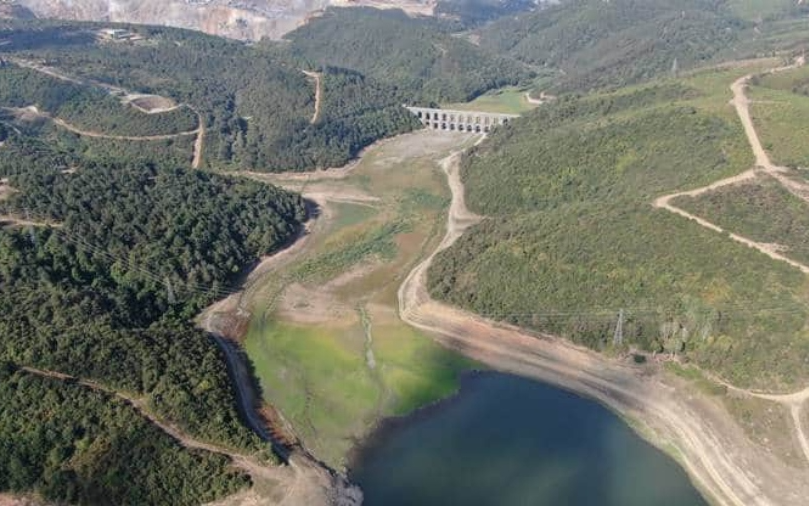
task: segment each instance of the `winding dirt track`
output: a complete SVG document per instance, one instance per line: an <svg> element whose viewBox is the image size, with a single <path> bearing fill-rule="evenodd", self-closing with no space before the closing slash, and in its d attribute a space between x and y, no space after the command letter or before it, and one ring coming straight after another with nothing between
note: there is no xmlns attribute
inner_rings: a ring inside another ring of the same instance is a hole
<svg viewBox="0 0 809 506"><path fill-rule="evenodd" d="M322 102L322 85L321 74L316 72L303 70L301 71L306 75L314 79L315 87L315 103L314 112L312 117L309 123L313 124L317 123L319 119L321 114Z"/></svg>
<svg viewBox="0 0 809 506"><path fill-rule="evenodd" d="M290 472L288 468L267 465L259 462L246 455L241 454L220 446L197 440L173 426L162 421L147 409L142 399L131 396L122 392L116 391L95 382L81 379L63 373L29 367L20 367L20 370L33 375L64 381L69 381L95 391L111 395L123 401L134 408L140 415L187 448L206 451L226 456L232 459L236 466L263 477L277 480L289 479Z"/></svg>
<svg viewBox="0 0 809 506"><path fill-rule="evenodd" d="M122 392L114 390L95 382L74 377L63 373L22 366L20 370L33 375L65 381L69 381L95 391L112 395L130 405L142 416L186 448L210 452L225 456L231 459L233 465L249 473L253 478L271 482L280 489L282 496L279 502L272 503L281 506L324 505L329 503L330 490L334 488L333 478L315 463L294 454L290 459L288 466L269 464L259 461L252 457L217 445L195 439L178 428L163 421L148 410L143 400Z"/></svg>
<svg viewBox="0 0 809 506"><path fill-rule="evenodd" d="M463 232L482 218L466 210L456 153L442 162L452 193L446 235L437 249L408 275L398 291L400 318L413 326L429 333L440 343L494 368L551 383L596 399L613 409L641 422L653 435L652 440L661 445L675 446L680 461L696 484L718 504L730 506L805 505L805 498L809 496L809 482L803 472L786 466L754 446L722 407L682 389L684 385L673 379L654 374L654 370L611 361L550 336L531 336L514 327L499 324L432 300L426 288L426 275L435 254L452 245Z"/></svg>
<svg viewBox="0 0 809 506"><path fill-rule="evenodd" d="M201 130L198 128L190 131L180 132L172 134L166 134L143 136L131 136L106 134L101 132L85 130L79 128L61 119L52 117L39 111L39 116L49 118L58 126L78 135L93 138L98 138L114 140L139 141L149 141L166 140L186 136L198 135Z"/></svg>
<svg viewBox="0 0 809 506"><path fill-rule="evenodd" d="M753 180L760 173L766 174L776 179L790 192L807 201L806 195L802 195L800 186L783 175L789 172L788 168L778 166L772 163L757 134L749 109L750 101L747 97L745 92L748 82L754 75L747 75L736 80L731 86L733 97L731 104L735 107L756 160L756 167L742 173L694 190L675 193L658 198L653 203L654 207L661 208L697 222L701 226L720 233L727 233L731 239L759 251L773 259L787 263L809 275L809 266L791 259L779 253L774 245L757 242L740 235L728 232L719 226L673 205L670 201L683 196L696 197L720 188ZM770 72L779 72L792 69L803 64L803 60L799 60L796 64L776 69Z"/></svg>
<svg viewBox="0 0 809 506"><path fill-rule="evenodd" d="M722 233L728 232L717 225L673 205L670 201L681 196L695 197L725 186L737 184L752 180L760 173L766 174L774 178L789 192L805 201L809 202L809 197L806 186L790 179L786 176L791 169L774 164L761 143L750 113L750 101L746 94L746 88L753 75L746 75L736 80L731 86L733 97L731 103L735 108L755 157L756 167L735 176L724 179L694 190L667 195L656 199L653 205L692 220L706 228ZM801 412L809 402L809 387L799 392L791 394L772 394L740 389L719 379L715 379L729 388L742 394L779 403L789 408L795 432L806 460L809 462L809 436L801 421ZM809 266L781 255L773 245L760 243L734 233L728 233L729 237L733 240L758 250L773 259L787 263L805 274L809 274ZM799 57L794 64L774 69L769 73L777 73L797 68L805 64L805 60Z"/></svg>
<svg viewBox="0 0 809 506"><path fill-rule="evenodd" d="M193 130L171 134L144 136L135 136L113 135L95 131L83 130L61 119L53 117L33 106L25 108L26 112L51 120L55 124L71 132L81 136L113 140L136 141L156 141L173 139L192 135L196 136L192 160L192 168L197 169L201 166L206 131L203 117L194 107L189 104L182 103L162 110L147 112L137 107L136 108L146 114L157 114L174 110L183 107L188 107L198 117L198 127ZM57 79L76 84L101 88L110 93L130 97L139 95L122 88L104 83L76 78L58 69L37 64L33 62L19 58L12 58L8 60L19 66L33 70ZM317 103L319 105L320 82L318 74L317 79L318 86ZM14 110L9 108L3 108L9 110Z"/></svg>

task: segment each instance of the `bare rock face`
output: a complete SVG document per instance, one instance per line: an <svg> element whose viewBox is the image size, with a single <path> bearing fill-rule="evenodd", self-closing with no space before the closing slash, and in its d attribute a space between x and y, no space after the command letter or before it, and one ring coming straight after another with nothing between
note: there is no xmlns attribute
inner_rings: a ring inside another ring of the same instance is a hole
<svg viewBox="0 0 809 506"><path fill-rule="evenodd" d="M433 0L18 0L16 7L32 13L38 17L74 20L120 22L171 26L197 30L220 36L245 40L258 40L265 37L277 39L301 25L330 5L350 6L359 5L400 8L410 12L432 14Z"/></svg>
<svg viewBox="0 0 809 506"><path fill-rule="evenodd" d="M277 38L300 25L309 12L324 8L329 0L243 0L239 1L225 0L20 0L20 4L30 10L38 17L45 17L74 20L122 22L173 26L203 31L211 34L246 40L257 40L263 37Z"/></svg>
<svg viewBox="0 0 809 506"><path fill-rule="evenodd" d="M13 3L4 2L0 1L0 19L28 19L36 17L31 11L20 5Z"/></svg>

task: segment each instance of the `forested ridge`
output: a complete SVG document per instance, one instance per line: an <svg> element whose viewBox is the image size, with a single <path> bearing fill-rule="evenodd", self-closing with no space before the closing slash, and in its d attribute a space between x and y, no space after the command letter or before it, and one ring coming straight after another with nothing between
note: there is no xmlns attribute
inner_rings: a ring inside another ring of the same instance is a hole
<svg viewBox="0 0 809 506"><path fill-rule="evenodd" d="M148 410L199 439L268 456L269 450L241 423L222 352L205 332L195 329L190 320L205 306L229 293L239 274L261 256L273 252L292 238L307 215L301 198L274 187L225 176L130 161L93 161L17 133L9 122L0 155L2 172L15 192L0 204L0 213L55 225L0 228L0 361L15 367L27 366L64 373L142 398ZM50 498L97 505L99 494L108 492L109 504L197 504L242 487L245 478L225 470L221 457L190 455L164 435L124 453L119 447L135 435L122 420L138 418L137 431L156 432L130 408L109 406L109 400L52 382L30 379L11 371L13 388L1 389L0 404L14 406L28 390L49 392L31 410L49 410L61 405L66 422L52 420L63 431L53 435L38 423L27 426L26 412L8 408L0 419L0 434L19 426L30 432L30 446L13 444L14 451L0 458L0 475L15 478L0 485L14 490L34 489ZM104 468L87 465L80 472L72 467L73 459L83 461L91 449L93 458L121 475L107 474ZM188 478L189 487L173 491L169 482ZM134 486L119 480L129 474L140 477ZM199 482L194 475L211 472L215 479ZM96 445L84 435L98 433ZM44 454L60 456L43 460ZM162 466L176 466L167 473Z"/></svg>
<svg viewBox="0 0 809 506"><path fill-rule="evenodd" d="M0 72L0 106L14 108L34 106L45 113L64 120L76 127L84 130L100 132L110 135L129 136L148 136L174 134L192 131L197 128L198 120L196 114L187 107L181 107L170 111L157 114L147 114L137 110L132 105L125 105L106 91L87 85L82 85L61 80L30 69L7 65Z"/></svg>
<svg viewBox="0 0 809 506"><path fill-rule="evenodd" d="M138 415L132 407L107 395L89 391L81 386L38 377L17 370L10 364L0 360L0 489L21 492L36 490L45 500L85 505L149 504L170 506L199 504L231 494L250 483L247 476L228 468L228 460L223 456L184 450L168 436Z"/></svg>
<svg viewBox="0 0 809 506"><path fill-rule="evenodd" d="M315 89L304 74L276 48L252 47L236 42L178 29L150 27L133 27L148 41L136 44L98 44L92 34L100 25L50 21L26 22L4 21L0 26L0 38L12 41L0 48L0 59L4 53L37 61L44 60L51 66L68 71L82 78L104 82L132 91L162 95L191 106L201 113L207 130L203 161L207 167L269 171L302 170L343 165L363 147L376 139L408 131L419 124L396 109L402 103L391 90L368 79L358 82L335 78L329 91L342 97L331 102L332 106L353 102L365 104L365 108L339 107L315 126L310 124L314 106ZM71 98L64 106L69 113L79 113L97 128L136 128L123 121L110 122L82 105L90 91L84 90L79 97ZM335 68L328 72L337 77L342 71ZM111 106L110 98L98 104ZM344 82L349 87L345 91L339 85ZM186 115L180 110L168 114Z"/></svg>
<svg viewBox="0 0 809 506"><path fill-rule="evenodd" d="M555 69L558 75L544 87L557 92L584 92L601 88L614 88L723 61L756 56L794 47L799 42L806 42L805 21L801 21L809 10L804 4L790 7L768 6L766 1L748 0L569 0L562 2L544 4L532 12L501 18L476 30L475 35L481 47L495 53L505 55L527 64ZM791 27L787 19L795 20L798 24Z"/></svg>
<svg viewBox="0 0 809 506"><path fill-rule="evenodd" d="M806 282L800 272L651 205L654 198L676 190L697 187L748 168L752 161L739 125L712 110L707 96L690 81L672 86L652 86L616 94L559 100L498 131L462 159L462 175L471 209L489 217L437 257L428 277L432 295L495 319L562 336L596 349L623 351L633 349L674 354L717 372L740 385L791 385L805 377L801 363L806 354ZM614 335L620 317L622 322L621 342ZM720 92L715 103L725 104L727 92Z"/></svg>
<svg viewBox="0 0 809 506"><path fill-rule="evenodd" d="M285 36L290 42L287 49L296 58L315 66L334 65L355 70L388 85L400 100L415 103L457 102L470 100L488 90L519 83L530 78L533 73L521 64L486 51L450 33L452 26L444 26L439 22L423 18L412 18L400 11L383 11L365 8L340 9L331 7L324 14Z"/></svg>

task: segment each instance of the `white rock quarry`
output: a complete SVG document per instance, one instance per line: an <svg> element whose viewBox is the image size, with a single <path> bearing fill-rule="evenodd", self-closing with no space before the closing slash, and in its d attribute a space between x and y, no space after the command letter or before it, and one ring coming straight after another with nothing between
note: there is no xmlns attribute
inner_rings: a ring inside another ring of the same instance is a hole
<svg viewBox="0 0 809 506"><path fill-rule="evenodd" d="M371 6L379 8L400 8L408 12L428 15L432 13L435 0L17 0L18 5L32 12L38 17L90 21L103 21L161 25L192 29L215 35L244 40L277 39L298 27L330 6Z"/></svg>

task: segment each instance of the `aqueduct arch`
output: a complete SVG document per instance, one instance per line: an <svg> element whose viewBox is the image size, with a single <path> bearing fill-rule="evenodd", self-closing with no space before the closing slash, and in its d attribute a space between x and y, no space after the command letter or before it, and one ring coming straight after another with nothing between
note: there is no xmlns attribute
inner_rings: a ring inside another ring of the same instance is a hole
<svg viewBox="0 0 809 506"><path fill-rule="evenodd" d="M427 127L440 131L452 131L486 133L496 126L508 123L519 115L470 111L464 111L419 107L405 107L412 113Z"/></svg>

